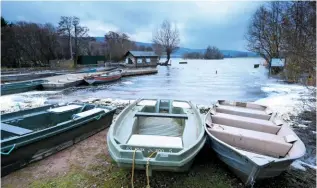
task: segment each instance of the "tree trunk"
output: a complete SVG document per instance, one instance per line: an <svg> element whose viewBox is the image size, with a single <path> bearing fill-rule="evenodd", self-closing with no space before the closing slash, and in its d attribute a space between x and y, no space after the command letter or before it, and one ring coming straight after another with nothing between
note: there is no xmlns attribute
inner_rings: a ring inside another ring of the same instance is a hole
<svg viewBox="0 0 317 188"><path fill-rule="evenodd" d="M167 59L164 65L167 66L170 59L170 52L167 52Z"/></svg>
<svg viewBox="0 0 317 188"><path fill-rule="evenodd" d="M68 37L69 43L70 57L71 61L73 58L72 48L71 35L69 31L69 33L69 39Z"/></svg>
<svg viewBox="0 0 317 188"><path fill-rule="evenodd" d="M77 39L77 26L75 26L74 30L75 28L75 56L74 65L76 69L77 65L77 60L78 58L77 59L78 55L77 52L78 54L77 49L78 51L77 46L78 46Z"/></svg>

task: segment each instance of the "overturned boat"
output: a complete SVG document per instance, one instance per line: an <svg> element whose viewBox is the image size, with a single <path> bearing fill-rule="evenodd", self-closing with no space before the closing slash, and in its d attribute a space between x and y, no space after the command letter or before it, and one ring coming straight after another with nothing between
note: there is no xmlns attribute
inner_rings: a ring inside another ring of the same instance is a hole
<svg viewBox="0 0 317 188"><path fill-rule="evenodd" d="M191 165L195 156L204 145L206 138L202 121L197 110L193 104L186 101L174 100L139 99L130 105L121 112L114 123L110 127L107 138L109 152L114 161L116 161L119 167L124 167L140 169L146 169L150 176L152 170L173 171L187 171Z"/></svg>
<svg viewBox="0 0 317 188"><path fill-rule="evenodd" d="M251 103L220 101L206 114L205 124L205 128L209 138L209 142L211 146L215 151L221 160L226 163L239 178L247 185L252 185L257 180L278 176L282 172L288 169L289 165L295 160L301 157L305 154L305 146L301 140L285 122L277 118L275 114L270 110L267 107Z"/></svg>
<svg viewBox="0 0 317 188"><path fill-rule="evenodd" d="M94 134L109 126L112 122L113 116L115 112L115 108L108 106L101 106L89 104L77 103L72 103L65 105L50 105L1 115L1 175L4 176L32 162L39 160L74 144Z"/></svg>

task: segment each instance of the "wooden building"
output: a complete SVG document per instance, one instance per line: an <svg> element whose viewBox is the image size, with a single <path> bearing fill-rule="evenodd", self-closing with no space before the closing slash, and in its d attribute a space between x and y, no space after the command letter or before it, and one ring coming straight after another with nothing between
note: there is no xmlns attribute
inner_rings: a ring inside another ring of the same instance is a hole
<svg viewBox="0 0 317 188"><path fill-rule="evenodd" d="M270 64L271 65L270 69L270 73L273 74L277 74L284 70L285 64L285 59L283 58L272 58Z"/></svg>
<svg viewBox="0 0 317 188"><path fill-rule="evenodd" d="M128 51L125 55L125 65L128 67L136 67L134 68L143 67L156 67L158 63L160 57L153 52L151 51Z"/></svg>

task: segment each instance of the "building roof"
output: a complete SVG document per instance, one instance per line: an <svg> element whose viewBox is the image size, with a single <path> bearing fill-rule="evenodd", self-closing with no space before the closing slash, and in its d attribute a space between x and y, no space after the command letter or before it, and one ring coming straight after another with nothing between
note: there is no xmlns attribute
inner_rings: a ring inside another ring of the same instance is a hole
<svg viewBox="0 0 317 188"><path fill-rule="evenodd" d="M285 65L285 59L281 58L272 58L271 61L271 67L284 67Z"/></svg>
<svg viewBox="0 0 317 188"><path fill-rule="evenodd" d="M156 55L155 52L151 51L128 51L125 55L125 56L129 55L127 54L130 53L135 57L158 57L157 53Z"/></svg>

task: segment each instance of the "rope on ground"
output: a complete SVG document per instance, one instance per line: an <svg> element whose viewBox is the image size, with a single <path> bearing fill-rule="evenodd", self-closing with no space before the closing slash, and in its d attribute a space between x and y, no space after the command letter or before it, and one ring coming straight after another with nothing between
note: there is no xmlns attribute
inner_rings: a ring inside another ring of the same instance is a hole
<svg viewBox="0 0 317 188"><path fill-rule="evenodd" d="M151 153L148 158L146 166L146 172L147 180L147 184L146 188L150 188L149 172L149 171L148 167L149 169L149 162L152 156L153 155L157 152L155 151Z"/></svg>
<svg viewBox="0 0 317 188"><path fill-rule="evenodd" d="M135 159L136 150L135 148L133 154L132 169L131 184L132 188L134 188L134 173Z"/></svg>

